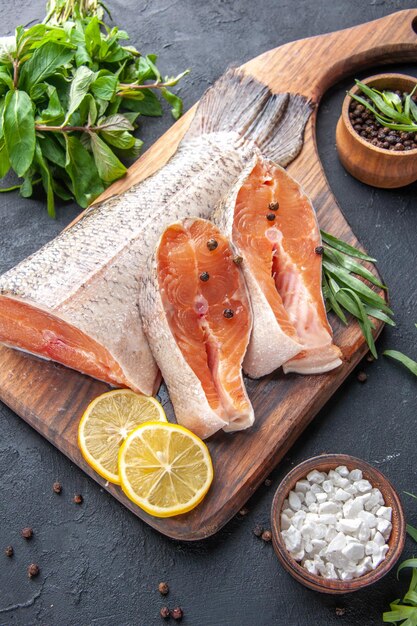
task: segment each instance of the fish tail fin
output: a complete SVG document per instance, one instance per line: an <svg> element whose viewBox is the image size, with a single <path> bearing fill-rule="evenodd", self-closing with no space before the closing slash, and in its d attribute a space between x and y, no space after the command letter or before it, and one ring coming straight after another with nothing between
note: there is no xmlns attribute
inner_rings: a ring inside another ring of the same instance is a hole
<svg viewBox="0 0 417 626"><path fill-rule="evenodd" d="M313 108L304 96L286 93L273 94L268 87L250 76L245 75L240 69L231 68L208 89L201 99L190 127L186 135L187 139L201 135L217 132L236 132L244 142L255 143L263 155L284 167L297 156L302 146L304 128Z"/></svg>

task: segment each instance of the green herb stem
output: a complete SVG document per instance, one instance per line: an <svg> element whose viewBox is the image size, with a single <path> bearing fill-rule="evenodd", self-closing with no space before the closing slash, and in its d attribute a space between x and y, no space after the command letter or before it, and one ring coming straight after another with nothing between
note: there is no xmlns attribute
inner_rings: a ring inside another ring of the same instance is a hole
<svg viewBox="0 0 417 626"><path fill-rule="evenodd" d="M0 186L0 193L6 193L11 192L17 190L21 190L22 186L22 184L17 184L7 188L1 188ZM31 181L31 185L34 186L42 182L42 177Z"/></svg>
<svg viewBox="0 0 417 626"><path fill-rule="evenodd" d="M16 59L14 59L13 62L13 83L14 89L17 89L18 88L19 68L19 61Z"/></svg>
<svg viewBox="0 0 417 626"><path fill-rule="evenodd" d="M173 84L169 81L165 82L158 82L142 84L132 83L133 84L120 83L118 87L119 87L119 92L118 90L117 95L122 97L124 91L129 90L133 90L156 89L162 89L170 86Z"/></svg>
<svg viewBox="0 0 417 626"><path fill-rule="evenodd" d="M89 125L83 126L73 126L69 125L65 126L51 126L36 124L35 127L36 131L43 132L58 132L62 133L73 132L97 132L101 127L87 126Z"/></svg>

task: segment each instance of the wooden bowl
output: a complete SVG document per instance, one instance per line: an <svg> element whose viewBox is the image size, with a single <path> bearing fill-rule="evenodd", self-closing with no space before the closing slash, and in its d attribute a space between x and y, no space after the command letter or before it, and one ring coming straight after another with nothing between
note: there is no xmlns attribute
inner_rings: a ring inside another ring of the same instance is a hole
<svg viewBox="0 0 417 626"><path fill-rule="evenodd" d="M275 494L272 506L271 517L272 539L274 548L279 560L286 570L300 583L316 591L332 594L341 594L356 591L374 583L381 578L395 565L403 550L406 534L406 524L401 502L397 493L389 481L381 472L364 461L348 455L338 454L324 454L304 461L287 474L279 486ZM281 513L284 501L299 479L305 478L308 473L314 469L326 472L344 464L349 470L356 469L362 470L364 478L368 480L373 486L379 488L384 498L386 506L392 507L392 531L388 541L389 549L385 558L376 569L369 572L360 577L346 581L327 579L309 572L291 557L281 536Z"/></svg>
<svg viewBox="0 0 417 626"><path fill-rule="evenodd" d="M388 188L396 188L410 184L417 180L417 149L406 151L391 151L374 146L359 135L354 129L348 115L350 103L352 99L349 94L345 97L342 107L342 113L339 119L336 130L336 144L339 157L343 165L350 174L362 182L375 187ZM371 87L375 87L380 90L387 89L394 90L398 89L403 92L411 92L417 83L417 78L401 74L388 73L372 76L362 81ZM350 91L356 94L361 91L356 85Z"/></svg>

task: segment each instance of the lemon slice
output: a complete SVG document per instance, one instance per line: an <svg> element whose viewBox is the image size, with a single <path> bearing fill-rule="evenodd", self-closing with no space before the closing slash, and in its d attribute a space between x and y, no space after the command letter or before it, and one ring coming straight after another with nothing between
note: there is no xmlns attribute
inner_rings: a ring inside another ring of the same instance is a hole
<svg viewBox="0 0 417 626"><path fill-rule="evenodd" d="M120 446L130 433L141 424L148 421L161 421L166 422L166 416L162 406L155 398L139 395L128 389L119 389L102 394L91 402L83 415L79 424L78 435L78 441L83 457L98 474L110 482L120 484L118 469L118 455Z"/></svg>
<svg viewBox="0 0 417 626"><path fill-rule="evenodd" d="M148 513L157 517L168 517L185 513L197 506L207 493L213 478L213 467L207 446L195 435L187 429L176 424L157 422L150 422L140 426L129 435L122 445L119 452L119 472L122 489L131 500Z"/></svg>

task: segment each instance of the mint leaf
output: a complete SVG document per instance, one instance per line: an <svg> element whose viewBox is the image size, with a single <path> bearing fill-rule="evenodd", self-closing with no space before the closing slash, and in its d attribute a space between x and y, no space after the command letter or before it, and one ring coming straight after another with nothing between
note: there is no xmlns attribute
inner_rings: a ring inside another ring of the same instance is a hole
<svg viewBox="0 0 417 626"><path fill-rule="evenodd" d="M109 131L134 130L134 128L128 117L122 114L113 114L100 121L100 126L99 124L101 130Z"/></svg>
<svg viewBox="0 0 417 626"><path fill-rule="evenodd" d="M140 155L143 145L143 141L137 138L136 137L134 143L131 148L125 149L121 149L114 146L114 151L116 155L122 159L132 158L136 158Z"/></svg>
<svg viewBox="0 0 417 626"><path fill-rule="evenodd" d="M171 105L171 113L175 120L178 120L182 113L182 100L176 95L169 91L165 88L161 88L161 93L162 97Z"/></svg>
<svg viewBox="0 0 417 626"><path fill-rule="evenodd" d="M60 67L65 65L73 58L75 51L68 47L53 42L49 42L36 50L29 59L21 66L19 82L19 87L25 90L29 90L31 86L42 81L51 75Z"/></svg>
<svg viewBox="0 0 417 626"><path fill-rule="evenodd" d="M23 182L20 187L20 195L25 198L27 198L31 196L33 191L32 186L32 177L30 176L26 176Z"/></svg>
<svg viewBox="0 0 417 626"><path fill-rule="evenodd" d="M3 178L8 172L10 168L10 163L4 138L3 136L0 140L0 178Z"/></svg>
<svg viewBox="0 0 417 626"><path fill-rule="evenodd" d="M0 70L0 83L10 89L14 89L13 80L10 73L9 73L5 67L1 67Z"/></svg>
<svg viewBox="0 0 417 626"><path fill-rule="evenodd" d="M88 92L91 84L93 82L95 75L90 69L84 66L80 66L76 71L70 87L68 109L64 124L67 124L71 116L77 109Z"/></svg>
<svg viewBox="0 0 417 626"><path fill-rule="evenodd" d="M49 98L49 102L47 107L41 113L41 120L38 122L42 124L47 124L51 122L59 123L63 121L64 117L64 110L61 104L56 88L48 85Z"/></svg>
<svg viewBox="0 0 417 626"><path fill-rule="evenodd" d="M157 59L157 55L148 55L146 56L141 56L136 62L136 79L139 83L143 83L147 80L158 80L158 75L160 76L159 72L155 73L154 69L155 67L155 63Z"/></svg>
<svg viewBox="0 0 417 626"><path fill-rule="evenodd" d="M103 100L110 101L115 95L118 83L118 78L113 75L102 75L95 79L91 86L91 90L95 97Z"/></svg>
<svg viewBox="0 0 417 626"><path fill-rule="evenodd" d="M127 131L105 131L101 132L102 138L109 144L121 149L128 149L132 148L135 144L135 138L132 134Z"/></svg>
<svg viewBox="0 0 417 626"><path fill-rule="evenodd" d="M47 195L47 209L49 217L55 218L56 214L55 215L54 195L51 176L50 171L43 157L42 152L40 146L36 143L35 152L35 161L39 167L42 180L43 186Z"/></svg>
<svg viewBox="0 0 417 626"><path fill-rule="evenodd" d="M158 117L163 115L162 105L155 94L149 88L135 92L131 91L126 95L124 91L120 93L124 100L123 106L128 109L146 116Z"/></svg>
<svg viewBox="0 0 417 626"><path fill-rule="evenodd" d="M35 149L35 124L33 106L30 98L26 92L18 90L7 93L3 115L3 127L5 142L11 165L18 176L23 176L30 166L33 160Z"/></svg>
<svg viewBox="0 0 417 626"><path fill-rule="evenodd" d="M94 57L100 50L101 46L101 42L100 23L96 16L91 18L85 29L84 34L86 46L86 50L91 57Z"/></svg>
<svg viewBox="0 0 417 626"><path fill-rule="evenodd" d="M65 135L66 147L66 158L65 169L71 180L73 192L76 200L81 207L85 208L104 190L104 186L100 180L98 171L92 156L81 143L79 139L72 135Z"/></svg>
<svg viewBox="0 0 417 626"><path fill-rule="evenodd" d="M110 147L96 134L92 134L91 139L91 147L94 155L95 163L101 179L107 183L110 183L122 177L126 173L127 169L120 161L112 151Z"/></svg>
<svg viewBox="0 0 417 626"><path fill-rule="evenodd" d="M62 168L65 168L66 158L65 154L65 150L58 142L52 133L45 133L44 136L38 138L38 142L41 148L43 156L51 162L57 165Z"/></svg>

